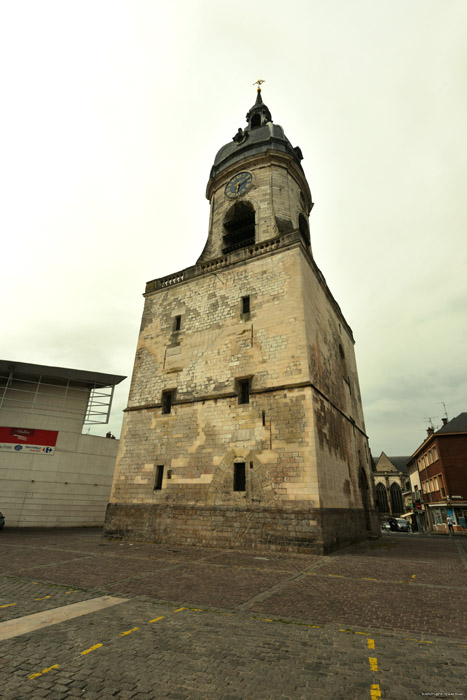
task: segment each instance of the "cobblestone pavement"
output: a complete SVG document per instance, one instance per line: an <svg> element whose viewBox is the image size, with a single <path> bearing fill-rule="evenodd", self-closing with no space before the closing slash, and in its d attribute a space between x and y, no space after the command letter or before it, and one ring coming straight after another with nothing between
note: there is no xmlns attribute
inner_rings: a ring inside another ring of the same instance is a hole
<svg viewBox="0 0 467 700"><path fill-rule="evenodd" d="M432 538L407 534L385 535L380 540L361 544L326 557L123 543L104 540L99 530L4 530L0 533L0 639L7 621L43 612L105 596L124 598L125 602L59 622L0 641L0 697L4 700L73 700L155 700L159 698L225 700L275 699L363 700L407 700L419 697L467 697L467 564L465 538Z"/></svg>

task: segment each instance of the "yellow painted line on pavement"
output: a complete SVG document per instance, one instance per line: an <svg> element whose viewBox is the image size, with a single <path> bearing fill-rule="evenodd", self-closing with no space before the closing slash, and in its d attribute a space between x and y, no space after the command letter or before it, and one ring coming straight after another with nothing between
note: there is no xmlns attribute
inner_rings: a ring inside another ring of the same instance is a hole
<svg viewBox="0 0 467 700"><path fill-rule="evenodd" d="M405 641L413 641L418 643L427 644L434 644L434 641L420 640L413 638L404 638Z"/></svg>
<svg viewBox="0 0 467 700"><path fill-rule="evenodd" d="M148 623L153 623L158 621L164 619L164 616L162 616L148 621L150 622Z"/></svg>
<svg viewBox="0 0 467 700"><path fill-rule="evenodd" d="M340 578L346 578L342 575L338 575L328 574L329 577Z"/></svg>
<svg viewBox="0 0 467 700"><path fill-rule="evenodd" d="M359 580L370 581L379 581L378 579L374 578L373 578L364 577Z"/></svg>
<svg viewBox="0 0 467 700"><path fill-rule="evenodd" d="M371 700L378 700L381 698L381 694L380 687L378 684L372 684L371 688L370 693Z"/></svg>
<svg viewBox="0 0 467 700"><path fill-rule="evenodd" d="M51 595L49 595L47 596L33 599L36 601L39 601L47 599L50 599L51 597Z"/></svg>
<svg viewBox="0 0 467 700"><path fill-rule="evenodd" d="M139 628L137 627L135 627L131 629L123 632L118 635L121 637L122 637L130 634L138 630Z"/></svg>
<svg viewBox="0 0 467 700"><path fill-rule="evenodd" d="M0 608L6 608L11 607L16 605L16 603L12 603L8 604L0 605Z"/></svg>
<svg viewBox="0 0 467 700"><path fill-rule="evenodd" d="M106 596L91 599L80 602L59 607L6 621L0 623L0 641L12 638L21 635L30 633L40 629L66 621L85 615L96 612L121 603L127 602L128 599Z"/></svg>
<svg viewBox="0 0 467 700"><path fill-rule="evenodd" d="M103 644L102 643L98 643L90 648L79 653L82 655L86 655L95 650L103 646Z"/></svg>
<svg viewBox="0 0 467 700"><path fill-rule="evenodd" d="M257 618L253 616L249 618L251 619L263 622L274 622L274 620L265 618Z"/></svg>
<svg viewBox="0 0 467 700"><path fill-rule="evenodd" d="M375 649L375 643L374 639L368 639L368 648L371 649Z"/></svg>
<svg viewBox="0 0 467 700"><path fill-rule="evenodd" d="M182 607L181 608L174 610L173 613L176 613L187 609L188 608Z"/></svg>
<svg viewBox="0 0 467 700"><path fill-rule="evenodd" d="M32 680L52 670L59 668L59 664L56 664L44 669L41 672L32 674L27 677L31 680Z"/></svg>
<svg viewBox="0 0 467 700"><path fill-rule="evenodd" d="M369 657L370 670L376 672L378 671L377 657Z"/></svg>

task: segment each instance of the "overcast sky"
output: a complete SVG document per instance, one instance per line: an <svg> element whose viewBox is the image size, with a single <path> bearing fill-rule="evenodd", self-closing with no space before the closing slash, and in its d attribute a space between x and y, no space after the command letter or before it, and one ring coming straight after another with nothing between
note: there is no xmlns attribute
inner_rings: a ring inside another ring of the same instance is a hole
<svg viewBox="0 0 467 700"><path fill-rule="evenodd" d="M294 146L302 148L304 168L315 202L310 222L313 254L354 333L366 424L373 454L410 455L426 436L427 417L440 426L444 401L450 418L467 409L466 279L467 85L467 0L265 0L226 2L219 0L58 0L0 1L0 198L2 333L0 356L4 359L129 375L117 390L110 427L118 437L127 397L142 310L145 282L195 264L206 240L209 208L204 192L215 153L245 122L245 114L255 100L254 80L264 77L263 100ZM108 425L90 431L105 435Z"/></svg>

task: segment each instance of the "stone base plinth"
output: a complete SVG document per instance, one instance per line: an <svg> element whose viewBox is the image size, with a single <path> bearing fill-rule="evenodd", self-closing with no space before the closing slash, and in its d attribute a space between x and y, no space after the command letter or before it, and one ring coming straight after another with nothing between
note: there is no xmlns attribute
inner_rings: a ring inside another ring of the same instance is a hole
<svg viewBox="0 0 467 700"><path fill-rule="evenodd" d="M138 541L145 541L175 545L193 545L207 547L268 550L325 554L358 541L380 535L377 513L369 513L371 529L367 529L368 521L363 510L337 509L314 509L303 503L295 503L293 507L255 506L242 507L185 505L133 504L108 503L104 529L105 536Z"/></svg>

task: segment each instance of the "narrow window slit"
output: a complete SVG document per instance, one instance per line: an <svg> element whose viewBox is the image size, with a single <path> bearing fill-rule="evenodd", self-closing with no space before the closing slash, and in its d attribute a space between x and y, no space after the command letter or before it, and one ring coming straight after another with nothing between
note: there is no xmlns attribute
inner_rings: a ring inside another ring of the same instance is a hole
<svg viewBox="0 0 467 700"><path fill-rule="evenodd" d="M170 414L175 391L172 390L162 391L162 414Z"/></svg>
<svg viewBox="0 0 467 700"><path fill-rule="evenodd" d="M246 491L246 480L245 467L245 463L234 463L234 478L233 491Z"/></svg>
<svg viewBox="0 0 467 700"><path fill-rule="evenodd" d="M250 379L239 379L238 382L238 404L248 404L250 397Z"/></svg>
<svg viewBox="0 0 467 700"><path fill-rule="evenodd" d="M156 472L154 490L161 490L162 488L164 469L164 465L157 465L156 470Z"/></svg>

